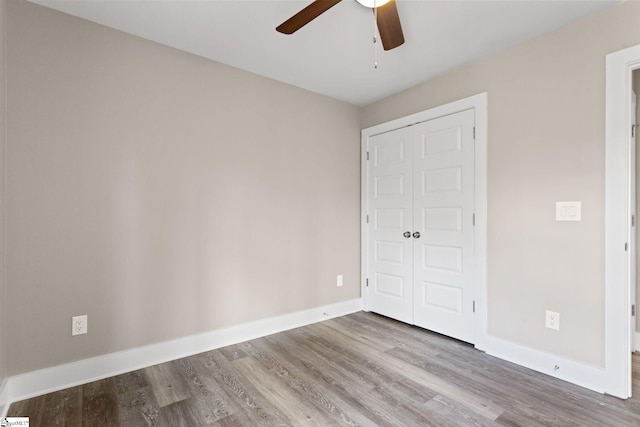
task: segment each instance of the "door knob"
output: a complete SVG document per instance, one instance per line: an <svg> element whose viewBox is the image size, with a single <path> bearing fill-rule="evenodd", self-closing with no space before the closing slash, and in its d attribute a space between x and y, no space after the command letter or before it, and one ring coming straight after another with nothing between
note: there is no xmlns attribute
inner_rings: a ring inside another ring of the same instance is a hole
<svg viewBox="0 0 640 427"><path fill-rule="evenodd" d="M413 237L417 239L420 238L421 235L420 232L417 231L413 233Z"/></svg>
<svg viewBox="0 0 640 427"><path fill-rule="evenodd" d="M406 238L410 238L411 236L411 232L409 231L407 231L403 233L403 236Z"/></svg>

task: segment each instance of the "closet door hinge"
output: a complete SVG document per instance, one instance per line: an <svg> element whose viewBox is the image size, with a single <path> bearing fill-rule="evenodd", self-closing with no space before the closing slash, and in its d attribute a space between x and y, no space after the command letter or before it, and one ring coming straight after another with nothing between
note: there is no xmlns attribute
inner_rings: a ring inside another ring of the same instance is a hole
<svg viewBox="0 0 640 427"><path fill-rule="evenodd" d="M631 307L631 316L635 316L636 314L636 307L634 303Z"/></svg>
<svg viewBox="0 0 640 427"><path fill-rule="evenodd" d="M473 301L473 313L477 312L476 311L476 303L474 299Z"/></svg>
<svg viewBox="0 0 640 427"><path fill-rule="evenodd" d="M635 131L638 125L637 124L633 124L631 127L631 137L635 137Z"/></svg>
<svg viewBox="0 0 640 427"><path fill-rule="evenodd" d="M366 215L366 222L368 225L369 221L369 215Z"/></svg>
<svg viewBox="0 0 640 427"><path fill-rule="evenodd" d="M366 287L370 286L369 285L369 281L367 277L366 279Z"/></svg>
<svg viewBox="0 0 640 427"><path fill-rule="evenodd" d="M366 155L366 160L368 161L370 158L369 152L367 150Z"/></svg>
<svg viewBox="0 0 640 427"><path fill-rule="evenodd" d="M635 215L632 215L631 218L631 226L634 227L635 225Z"/></svg>
<svg viewBox="0 0 640 427"><path fill-rule="evenodd" d="M472 217L472 225L475 226L476 222L475 212L474 214L473 212Z"/></svg>
<svg viewBox="0 0 640 427"><path fill-rule="evenodd" d="M625 252L628 251L628 242L625 242L624 248Z"/></svg>
<svg viewBox="0 0 640 427"><path fill-rule="evenodd" d="M475 141L476 137L476 128L474 125L473 130L473 138Z"/></svg>

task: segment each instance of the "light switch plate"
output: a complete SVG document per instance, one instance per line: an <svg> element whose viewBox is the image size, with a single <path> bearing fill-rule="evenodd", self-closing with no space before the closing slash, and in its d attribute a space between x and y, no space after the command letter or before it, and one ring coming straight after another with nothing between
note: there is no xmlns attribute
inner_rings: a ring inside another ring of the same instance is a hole
<svg viewBox="0 0 640 427"><path fill-rule="evenodd" d="M581 201L568 201L566 202L556 202L556 221L581 221Z"/></svg>

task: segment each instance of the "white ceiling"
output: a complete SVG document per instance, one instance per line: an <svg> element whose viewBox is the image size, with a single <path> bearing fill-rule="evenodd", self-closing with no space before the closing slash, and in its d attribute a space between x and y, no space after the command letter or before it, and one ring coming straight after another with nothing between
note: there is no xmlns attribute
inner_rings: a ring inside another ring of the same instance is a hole
<svg viewBox="0 0 640 427"><path fill-rule="evenodd" d="M293 35L284 35L275 31L275 27L309 4L311 0L280 1L266 0L248 1L130 0L31 0L37 3L151 40L357 105L364 105L398 92L450 70L519 43L616 4L619 0L458 1L454 0L396 0L406 42L388 53L378 48L378 69L374 69L373 12L352 0L344 0Z"/></svg>

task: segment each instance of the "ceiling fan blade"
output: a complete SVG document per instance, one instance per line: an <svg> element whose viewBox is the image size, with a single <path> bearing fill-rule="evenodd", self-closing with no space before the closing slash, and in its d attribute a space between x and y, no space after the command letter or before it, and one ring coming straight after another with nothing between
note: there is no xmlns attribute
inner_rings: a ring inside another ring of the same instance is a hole
<svg viewBox="0 0 640 427"><path fill-rule="evenodd" d="M381 40L385 51L398 47L404 43L404 37L395 1L396 0L391 0L384 5L377 8L377 25Z"/></svg>
<svg viewBox="0 0 640 427"><path fill-rule="evenodd" d="M277 31L286 34L291 34L295 32L341 1L342 0L315 0L315 1L287 20L276 28Z"/></svg>

